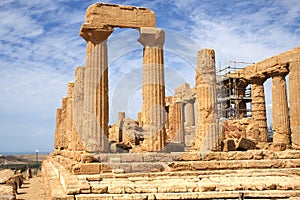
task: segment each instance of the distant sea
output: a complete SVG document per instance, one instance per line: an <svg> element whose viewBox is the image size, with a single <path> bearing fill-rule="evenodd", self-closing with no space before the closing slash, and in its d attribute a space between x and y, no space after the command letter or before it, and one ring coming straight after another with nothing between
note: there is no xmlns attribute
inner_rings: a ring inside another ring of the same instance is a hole
<svg viewBox="0 0 300 200"><path fill-rule="evenodd" d="M16 155L31 154L36 154L36 152L34 151L32 152L0 152L0 155L6 155L4 156L12 155ZM40 151L37 153L42 154L48 154L51 152L40 152Z"/></svg>

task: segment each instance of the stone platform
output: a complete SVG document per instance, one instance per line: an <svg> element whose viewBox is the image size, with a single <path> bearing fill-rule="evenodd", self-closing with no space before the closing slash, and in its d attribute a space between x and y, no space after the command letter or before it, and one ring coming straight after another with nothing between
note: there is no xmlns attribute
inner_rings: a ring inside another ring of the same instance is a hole
<svg viewBox="0 0 300 200"><path fill-rule="evenodd" d="M47 195L49 199L74 199L78 200L107 199L216 199L220 198L233 199L237 199L240 192L245 193L245 198L266 199L274 198L287 199L300 196L300 155L299 151L286 151L278 152L258 150L243 152L219 152L211 153L201 156L198 152L174 153L148 153L126 154L108 154L90 155L79 152L72 153L67 151L55 152L43 162L43 175L46 187Z"/></svg>

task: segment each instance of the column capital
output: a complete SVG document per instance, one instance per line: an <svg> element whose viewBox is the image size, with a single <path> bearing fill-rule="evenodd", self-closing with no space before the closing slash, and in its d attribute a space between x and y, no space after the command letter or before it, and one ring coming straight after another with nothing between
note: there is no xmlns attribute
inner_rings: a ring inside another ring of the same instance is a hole
<svg viewBox="0 0 300 200"><path fill-rule="evenodd" d="M145 47L156 47L163 48L163 46L165 39L165 34L163 30L158 28L152 27L143 27L139 29L140 33L140 38L137 40Z"/></svg>
<svg viewBox="0 0 300 200"><path fill-rule="evenodd" d="M253 84L263 85L263 84L268 78L264 76L260 77L252 77L250 81L252 85Z"/></svg>
<svg viewBox="0 0 300 200"><path fill-rule="evenodd" d="M276 71L271 74L272 79L273 78L278 76L283 77L285 77L288 73L289 72L288 69L287 69L280 71Z"/></svg>
<svg viewBox="0 0 300 200"><path fill-rule="evenodd" d="M86 42L91 42L94 44L99 44L107 39L112 32L113 32L113 28L112 27L98 28L94 27L90 27L86 24L83 24L80 30L80 33L79 33L82 38L86 40Z"/></svg>

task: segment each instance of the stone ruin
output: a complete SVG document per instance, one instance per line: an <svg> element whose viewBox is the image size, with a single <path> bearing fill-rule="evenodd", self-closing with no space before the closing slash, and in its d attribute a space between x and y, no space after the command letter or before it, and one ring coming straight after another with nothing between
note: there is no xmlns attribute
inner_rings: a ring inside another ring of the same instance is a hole
<svg viewBox="0 0 300 200"><path fill-rule="evenodd" d="M87 9L85 22L80 29L80 36L86 40L86 66L76 68L74 83L68 83L68 95L62 99L62 107L57 109L54 151L43 163L42 169L48 199L74 199L79 200L94 199L200 199L237 198L240 194L250 198L280 198L285 199L300 196L300 152L299 114L300 110L300 79L300 46L294 49L217 78L215 63L215 52L211 49L200 49L198 53L194 88L187 83L176 88L174 96L165 97L163 47L165 36L164 31L156 27L155 13L147 8L109 4L95 3ZM143 45L143 65L142 108L137 120L126 118L126 113L118 112L118 122L109 126L108 63L107 41L115 28L134 28L140 32L139 42ZM273 78L273 120L274 136L273 143L268 143L267 137L266 113L263 82L268 78ZM239 114L233 119L224 119L229 114L219 108L229 106L230 102L219 100L230 95L223 89L229 85L227 80L234 80L239 87L230 88L239 98L233 99ZM245 91L248 84L252 84L252 117L247 117L244 110L248 101L245 97ZM289 73L289 94L290 104L288 108L285 77Z"/></svg>

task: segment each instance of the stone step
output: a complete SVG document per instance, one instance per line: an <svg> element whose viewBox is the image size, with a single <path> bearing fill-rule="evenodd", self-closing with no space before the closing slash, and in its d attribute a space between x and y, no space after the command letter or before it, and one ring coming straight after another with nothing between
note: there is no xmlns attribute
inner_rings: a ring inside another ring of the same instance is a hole
<svg viewBox="0 0 300 200"><path fill-rule="evenodd" d="M277 168L282 166L286 166L287 161L292 162L298 159L284 159L279 161L280 165L275 165L278 160L247 160L247 162L258 164L255 162L271 162L276 168L249 168L235 169L235 167L228 169L197 170L193 171L190 169L181 171L177 170L173 171L172 170L161 172L151 172L119 173L114 173L114 171L107 173L99 173L87 175L76 175L72 174L54 159L50 158L42 164L48 172L47 176L53 179L50 184L55 191L51 196L58 196L62 193L68 198L75 197L75 199L103 199L108 198L139 199L148 198L165 199L194 198L202 199L200 193L206 193L205 198L219 198L236 198L239 191L248 191L255 199L255 194L261 197L261 193L254 193L260 191L270 195L265 197L280 198L291 197L299 194L300 186L300 168ZM138 163L109 163L109 165L130 165L128 166L136 165L141 167L141 164L158 164L156 163ZM179 163L183 164L187 163L200 162L210 163L216 161L178 161L174 163ZM85 182L87 190L80 190L81 185L80 182ZM94 164L96 167L100 163L83 163L87 169L89 165ZM55 189L56 185L60 185L58 189ZM287 192L285 197L282 191ZM229 163L235 163L232 161L225 161ZM221 197L219 193L225 194ZM241 160L235 162L242 162Z"/></svg>
<svg viewBox="0 0 300 200"><path fill-rule="evenodd" d="M67 195L61 183L54 170L52 165L47 161L44 161L42 164L42 174L44 181L44 185L47 199L53 199L70 200L74 200L74 195Z"/></svg>
<svg viewBox="0 0 300 200"><path fill-rule="evenodd" d="M152 199L161 200L184 199L238 199L238 197L240 192L244 193L245 199L277 199L277 198L284 199L293 199L292 197L296 198L300 196L300 190L290 191L283 191L271 190L269 191L237 191L215 192L200 192L178 193L160 193L152 194L154 193L134 194L90 194L88 195L84 194L76 195L75 198L77 200L100 200L104 199L121 200L145 200Z"/></svg>
<svg viewBox="0 0 300 200"><path fill-rule="evenodd" d="M263 176L263 170L261 173L253 174L249 173L243 174L242 173L234 175L233 173L229 175L200 176L168 177L170 176L150 177L140 176L125 178L104 178L100 181L90 181L91 187L95 194L99 188L106 188L105 191L101 190L100 192L117 194L128 193L158 193L181 192L191 192L224 191L251 190L300 190L300 176L297 174L285 174L273 175L269 172L268 176Z"/></svg>
<svg viewBox="0 0 300 200"><path fill-rule="evenodd" d="M59 157L63 159L62 157L70 159L71 160L63 160L66 162L71 163L75 161L88 162L94 162L96 161L104 163L111 163L150 162L161 162L184 161L193 161L228 160L260 160L267 159L265 160L280 159L300 159L300 155L298 151L294 150L279 151L257 150L240 151L220 152L210 152L206 153L196 152L182 152L160 153L157 152L153 153L111 153L89 154L85 154L82 152L78 152L64 150L52 153L54 157Z"/></svg>
<svg viewBox="0 0 300 200"><path fill-rule="evenodd" d="M79 169L75 170L72 170L73 173L78 175L81 174L88 174L111 173L126 173L149 172L159 172L166 171L164 172L177 171L182 171L221 170L253 169L291 168L300 167L300 159L279 159L273 160L225 160L217 161L219 160L203 161L184 161L162 162L158 162L144 163L140 162L132 163L81 163L75 166Z"/></svg>

